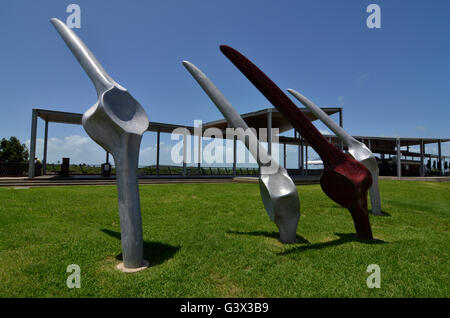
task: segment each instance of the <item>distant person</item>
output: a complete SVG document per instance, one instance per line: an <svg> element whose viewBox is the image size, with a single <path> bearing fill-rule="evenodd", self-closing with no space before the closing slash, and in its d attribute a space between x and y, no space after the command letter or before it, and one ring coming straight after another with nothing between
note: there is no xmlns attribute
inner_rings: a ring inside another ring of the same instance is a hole
<svg viewBox="0 0 450 318"><path fill-rule="evenodd" d="M389 165L386 159L382 159L381 162L380 171L380 175L385 175L383 176L389 175Z"/></svg>
<svg viewBox="0 0 450 318"><path fill-rule="evenodd" d="M42 163L40 159L39 158L35 158L35 162L34 160L35 166L35 176L41 176L42 174Z"/></svg>
<svg viewBox="0 0 450 318"><path fill-rule="evenodd" d="M429 171L431 171L431 161L429 158L426 165L427 171L431 172Z"/></svg>

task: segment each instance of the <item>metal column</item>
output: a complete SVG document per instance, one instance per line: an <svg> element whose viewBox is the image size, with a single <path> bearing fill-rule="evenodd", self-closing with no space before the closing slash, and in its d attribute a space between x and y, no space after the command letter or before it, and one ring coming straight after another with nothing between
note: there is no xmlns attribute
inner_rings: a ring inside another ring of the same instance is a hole
<svg viewBox="0 0 450 318"><path fill-rule="evenodd" d="M269 110L267 116L267 136L268 150L268 154L271 155L272 155L272 112L273 111Z"/></svg>
<svg viewBox="0 0 450 318"><path fill-rule="evenodd" d="M202 156L201 158L202 146L202 135L199 135L198 138L198 165L197 163L198 167L197 166L198 170L198 173L201 174L201 164Z"/></svg>
<svg viewBox="0 0 450 318"><path fill-rule="evenodd" d="M306 161L305 166L306 164L306 168L305 171L307 176L308 174L308 144L305 148L305 157Z"/></svg>
<svg viewBox="0 0 450 318"><path fill-rule="evenodd" d="M424 157L425 148L424 147L424 143L423 139L421 139L420 144L420 159L421 163L420 166L420 174L421 176L425 176L425 172Z"/></svg>
<svg viewBox="0 0 450 318"><path fill-rule="evenodd" d="M48 135L48 120L45 120L45 129L44 144L43 161L43 175L46 175L47 157L47 153Z"/></svg>
<svg viewBox="0 0 450 318"><path fill-rule="evenodd" d="M286 166L286 143L284 143L283 146L283 166L286 170L287 169Z"/></svg>
<svg viewBox="0 0 450 318"><path fill-rule="evenodd" d="M236 170L237 152L237 137L235 134L233 137L233 175L235 178L236 174Z"/></svg>
<svg viewBox="0 0 450 318"><path fill-rule="evenodd" d="M302 155L302 144L300 141L298 144L298 168L301 172L303 166ZM299 140L300 138L300 133L299 135Z"/></svg>
<svg viewBox="0 0 450 318"><path fill-rule="evenodd" d="M300 141L298 144L298 170L300 170L300 174L303 175L303 146L302 139L300 133L298 133L298 139L300 139ZM297 132L298 131L294 130L294 138L297 139Z"/></svg>
<svg viewBox="0 0 450 318"><path fill-rule="evenodd" d="M188 174L186 172L187 168L186 164L187 158L187 146L186 148L187 141L187 137L186 130L188 129L185 129L183 137L183 172L182 172L184 177L185 176Z"/></svg>
<svg viewBox="0 0 450 318"><path fill-rule="evenodd" d="M36 144L37 124L37 110L33 108L32 112L31 131L30 145L29 164L28 178L34 178L35 174L35 166L34 161L36 154Z"/></svg>
<svg viewBox="0 0 450 318"><path fill-rule="evenodd" d="M339 108L339 125L342 129L343 127L343 108ZM341 139L340 145L340 149L342 150L344 149L344 145L342 140Z"/></svg>
<svg viewBox="0 0 450 318"><path fill-rule="evenodd" d="M160 173L160 132L158 129L157 134L157 144L156 161L156 173L159 177Z"/></svg>
<svg viewBox="0 0 450 318"><path fill-rule="evenodd" d="M260 147L260 142L258 142L256 146L257 154L257 158L255 158L258 165L258 169L259 169L260 163L259 157ZM260 129L256 130L256 135L258 140L261 141L260 138L259 130Z"/></svg>
<svg viewBox="0 0 450 318"><path fill-rule="evenodd" d="M442 140L438 139L438 165L437 167L439 172L442 173L442 162L441 145L441 141Z"/></svg>
<svg viewBox="0 0 450 318"><path fill-rule="evenodd" d="M396 142L397 152L397 177L400 178L401 176L401 153L400 146L401 148L400 138L397 138Z"/></svg>
<svg viewBox="0 0 450 318"><path fill-rule="evenodd" d="M300 144L300 150L299 148L300 154L300 167L301 175L303 175L305 174L304 163L304 150L303 139L302 137Z"/></svg>

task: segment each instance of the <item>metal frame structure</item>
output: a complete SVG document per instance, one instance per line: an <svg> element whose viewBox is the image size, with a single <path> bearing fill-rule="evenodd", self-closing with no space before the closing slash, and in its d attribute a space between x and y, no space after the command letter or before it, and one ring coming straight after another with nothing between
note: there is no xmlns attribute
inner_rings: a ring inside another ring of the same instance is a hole
<svg viewBox="0 0 450 318"><path fill-rule="evenodd" d="M44 142L43 167L46 167L47 161L48 128L50 123L58 123L82 125L82 114L35 108L36 109L32 109L31 128L30 151L30 158L35 158L36 154L36 147L38 120L40 117L45 123L45 133ZM269 127L278 128L280 133L293 129L275 108L269 108L254 112L248 113L241 115L248 125L256 129ZM171 133L177 128L185 128L194 136L194 127L190 126L170 124L150 121L147 131L156 132L157 136L156 154L156 167L157 175L159 175L160 165L160 133ZM299 149L303 154L304 141L295 136L293 137L279 136L279 143L298 145ZM221 120L204 123L202 129L204 130L214 127L222 130L226 137L225 130L227 126L226 120L222 119ZM327 107L322 109L329 115L338 113L340 122L342 123L343 109L341 108ZM35 177L35 172L33 160L31 160L29 166L29 178ZM313 114L302 107L302 111L312 120L318 119ZM269 154L272 154L272 137L269 133L267 140L269 147ZM233 175L236 176L236 155L234 155L233 166ZM237 140L235 139L233 143L234 154L236 154L236 148ZM299 163L299 170L303 170L303 164ZM109 162L109 156L107 152L106 157L106 162ZM286 161L286 152L284 152L284 164ZM200 160L197 169L201 170ZM184 164L183 168L186 169Z"/></svg>
<svg viewBox="0 0 450 318"><path fill-rule="evenodd" d="M387 155L397 155L397 139L400 143L400 156L397 156L400 166L405 161L405 157L419 158L421 166L421 175L425 176L425 158L434 158L441 162L445 159L450 159L449 155L426 153L426 145L433 144L438 144L438 150L442 148L442 143L450 142L450 138L424 138L357 136L352 136L357 140L365 143L372 152L380 154L382 159ZM48 130L50 123L59 123L81 125L82 114L36 108L32 109L30 149L30 158L35 158L38 122L38 118L43 119L45 128L44 137L44 143L43 166L45 170L47 159ZM269 119L272 123L272 128L278 128L281 133L292 130L292 126L286 126L281 115L274 107L240 115L251 128L264 128L269 126ZM287 145L298 146L298 171L292 173L299 175L307 175L307 170L303 163L308 162L308 144L294 129L292 137L279 135L279 142L285 150ZM160 164L160 133L170 133L178 127L187 128L193 134L194 130L192 126L177 125L150 121L148 131L157 133L156 162L157 177L159 176ZM339 125L343 128L343 108L326 107L322 109L327 115L338 114ZM225 130L227 126L225 119L203 123L203 129L214 127ZM324 135L331 143L345 150L341 140L334 135ZM233 143L234 155L233 176L236 176L236 139ZM35 174L33 160L31 160L29 167L29 178L33 178ZM311 121L318 119L305 109L301 108ZM411 146L419 146L421 150L419 153L408 151ZM286 151L283 151L283 158L280 158L280 163L283 162L283 167L286 168ZM109 157L106 153L106 162L109 162ZM198 169L202 167L199 162ZM398 176L401 177L401 170Z"/></svg>
<svg viewBox="0 0 450 318"><path fill-rule="evenodd" d="M442 161L450 157L442 154L442 143L450 142L450 138L422 138L400 137L384 137L362 136L352 136L357 140L363 143L374 153L381 154L382 159L386 155L395 155L396 157L397 177L402 177L401 168L407 157L416 158L420 159L415 161L421 166L420 171L420 176L425 176L425 169L424 158L434 158L438 160L437 169L442 172L443 170ZM431 144L437 144L438 148L438 154L434 154L426 153L425 146ZM326 135L326 137L330 139L333 144L337 144L339 142L339 138L333 135ZM409 148L415 146L419 146L419 152L411 152Z"/></svg>

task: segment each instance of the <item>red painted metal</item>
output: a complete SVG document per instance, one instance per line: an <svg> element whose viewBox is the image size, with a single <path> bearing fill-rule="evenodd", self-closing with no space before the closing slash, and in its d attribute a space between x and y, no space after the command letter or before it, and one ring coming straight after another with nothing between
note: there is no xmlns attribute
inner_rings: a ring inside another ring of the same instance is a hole
<svg viewBox="0 0 450 318"><path fill-rule="evenodd" d="M343 207L347 208L350 212L352 216L358 237L365 239L373 239L372 232L367 209L367 194L372 182L372 178L369 170L363 165L328 142L296 105L286 96L276 84L272 81L255 65L239 52L229 46L223 45L219 47L222 52L284 116L288 119L295 129L299 131L302 135L320 156L324 164L324 168L320 183L323 190L329 197Z"/></svg>

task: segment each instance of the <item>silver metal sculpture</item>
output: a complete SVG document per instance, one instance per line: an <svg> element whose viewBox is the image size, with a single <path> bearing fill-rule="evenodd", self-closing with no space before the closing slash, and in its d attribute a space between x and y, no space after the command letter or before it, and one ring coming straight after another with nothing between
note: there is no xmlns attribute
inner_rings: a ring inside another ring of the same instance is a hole
<svg viewBox="0 0 450 318"><path fill-rule="evenodd" d="M371 173L373 181L372 185L369 190L370 194L372 209L372 214L377 215L382 215L380 195L378 179L379 173L379 168L375 157L365 144L360 142L347 133L338 125L324 112L316 105L298 92L292 89L287 90L297 99L307 108L312 112L331 130L347 145L350 155L365 166L366 166Z"/></svg>
<svg viewBox="0 0 450 318"><path fill-rule="evenodd" d="M239 139L244 142L246 147L257 161L260 167L261 174L259 178L260 191L262 200L265 208L270 218L277 226L279 230L280 240L285 243L295 243L297 240L296 232L300 215L300 204L298 192L292 180L288 175L286 170L279 165L264 149L260 144L255 134L250 130L245 122L225 97L209 79L194 65L187 61L183 61L182 63L214 103L225 118L231 127L235 128ZM243 133L245 130L248 140ZM259 157L257 153L259 148Z"/></svg>
<svg viewBox="0 0 450 318"><path fill-rule="evenodd" d="M97 91L98 101L84 113L82 120L83 126L89 136L113 156L115 160L121 233L123 263L119 264L118 268L126 272L138 271L147 267L149 263L143 259L143 241L138 178L138 160L140 144L143 133L147 130L149 122L146 112L138 102L132 97L128 91L113 80L106 72L92 53L73 31L58 19L54 18L50 20L92 81Z"/></svg>

